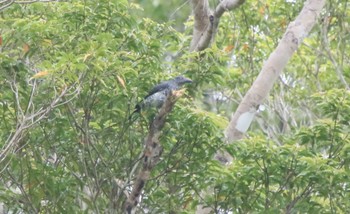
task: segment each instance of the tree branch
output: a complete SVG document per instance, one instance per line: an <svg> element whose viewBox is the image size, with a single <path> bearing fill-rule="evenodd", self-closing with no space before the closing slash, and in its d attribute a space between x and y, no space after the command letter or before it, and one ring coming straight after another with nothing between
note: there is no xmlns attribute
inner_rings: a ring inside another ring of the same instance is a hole
<svg viewBox="0 0 350 214"><path fill-rule="evenodd" d="M162 153L162 146L160 145L159 138L161 131L164 126L166 117L171 111L178 98L182 95L183 91L174 91L170 93L170 94L155 118L151 123L149 129L149 133L145 140L145 147L143 153L143 158L142 167L139 172L133 185L132 191L129 196L125 204L125 209L126 213L130 214L133 208L138 204L138 200L145 185L150 176L151 171L158 162L160 157Z"/></svg>
<svg viewBox="0 0 350 214"><path fill-rule="evenodd" d="M0 162L4 161L8 155L10 153L15 151L20 140L25 136L26 130L34 126L43 119L50 113L52 109L69 102L74 99L76 95L80 93L80 81L83 75L80 75L78 79L75 83L70 86L66 86L61 89L60 93L56 95L52 101L44 106L39 107L41 108L34 109L34 92L32 92L30 97L25 112L21 107L18 87L15 78L11 84L11 88L14 94L16 104L18 111L16 130L10 134L1 149L0 156ZM37 84L38 83L34 82L32 90L37 90ZM64 97L69 97L67 100L63 100Z"/></svg>
<svg viewBox="0 0 350 214"><path fill-rule="evenodd" d="M2 0L4 1L0 1L0 11L4 10L11 6L13 4L29 4L39 2L45 2L43 3L52 2L58 2L61 0L35 0L23 1L7 0Z"/></svg>
<svg viewBox="0 0 350 214"><path fill-rule="evenodd" d="M223 14L225 11L229 11L234 9L243 4L245 0L224 0L219 3L220 4L216 7L215 12L215 16L216 18L220 18Z"/></svg>
<svg viewBox="0 0 350 214"><path fill-rule="evenodd" d="M213 13L209 7L208 0L192 0L192 9L194 16L194 26L193 35L190 47L190 51L201 51L207 48L213 40L216 34L220 18L226 10L227 11L231 10L242 4L245 0L224 0L218 4L218 5Z"/></svg>
<svg viewBox="0 0 350 214"><path fill-rule="evenodd" d="M286 212L284 213L288 214L292 213L292 210L299 200L300 200L307 197L312 193L313 189L313 186L314 185L310 184L303 190L303 192L293 199L286 207Z"/></svg>

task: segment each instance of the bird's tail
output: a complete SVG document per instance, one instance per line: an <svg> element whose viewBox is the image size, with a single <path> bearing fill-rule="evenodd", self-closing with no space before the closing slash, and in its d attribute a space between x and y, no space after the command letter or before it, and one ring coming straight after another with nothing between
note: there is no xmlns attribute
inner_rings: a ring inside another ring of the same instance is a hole
<svg viewBox="0 0 350 214"><path fill-rule="evenodd" d="M135 107L135 110L131 113L129 117L129 121L131 121L132 117L135 113L140 113L141 109L141 107L138 103Z"/></svg>

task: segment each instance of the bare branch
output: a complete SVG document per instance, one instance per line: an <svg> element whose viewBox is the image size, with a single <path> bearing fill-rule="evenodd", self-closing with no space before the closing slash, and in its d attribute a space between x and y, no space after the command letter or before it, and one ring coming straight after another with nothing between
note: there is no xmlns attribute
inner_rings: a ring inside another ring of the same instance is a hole
<svg viewBox="0 0 350 214"><path fill-rule="evenodd" d="M18 111L17 120L16 130L9 135L4 145L1 149L0 156L0 162L5 160L9 153L14 152L19 142L24 136L27 129L34 126L43 119L50 113L52 109L69 102L73 100L80 92L80 81L83 75L81 75L75 83L68 87L66 86L62 89L60 94L55 97L48 105L42 106L38 109L34 109L33 98L34 100L34 93L32 90L25 113L20 105L20 100L17 85L14 79L10 84L11 88L15 96L15 100ZM35 90L36 83L34 83L32 87ZM63 97L70 97L66 100L63 100ZM28 111L32 107L32 111Z"/></svg>
<svg viewBox="0 0 350 214"><path fill-rule="evenodd" d="M215 12L215 16L216 18L220 18L223 14L225 11L229 11L234 9L243 4L245 0L224 0L219 3L220 4L216 7Z"/></svg>
<svg viewBox="0 0 350 214"><path fill-rule="evenodd" d="M5 1L0 1L0 11L4 10L11 6L13 4L29 4L39 2L47 3L48 2L58 2L61 0L40 0L24 1L7 0L3 0Z"/></svg>
<svg viewBox="0 0 350 214"><path fill-rule="evenodd" d="M211 12L207 0L192 0L192 4L194 16L194 20L195 24L194 25L193 36L190 47L190 51L200 51L206 49L210 44L213 40L216 34L219 21L220 17L222 16L225 11L231 10L241 5L245 0L225 0L219 3L214 12Z"/></svg>
<svg viewBox="0 0 350 214"><path fill-rule="evenodd" d="M30 1L15 1L15 3L20 4L29 4L39 2L47 3L48 2L59 2L59 0L34 0Z"/></svg>
<svg viewBox="0 0 350 214"><path fill-rule="evenodd" d="M0 11L1 11L9 7L14 3L16 2L13 0L9 0L11 1L4 1L0 2L1 7L0 5Z"/></svg>

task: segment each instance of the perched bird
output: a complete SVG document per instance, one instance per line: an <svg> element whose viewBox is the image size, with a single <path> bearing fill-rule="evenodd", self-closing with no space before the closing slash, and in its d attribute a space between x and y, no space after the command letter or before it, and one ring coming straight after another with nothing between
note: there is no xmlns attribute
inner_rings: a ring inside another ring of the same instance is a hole
<svg viewBox="0 0 350 214"><path fill-rule="evenodd" d="M130 116L131 117L134 113L138 113L143 109L147 109L151 107L156 107L157 109L161 108L167 97L171 91L180 89L182 85L193 82L189 79L182 76L178 76L173 79L168 80L162 82L154 87L150 91L147 96L145 96L143 100L135 106L135 110L134 111Z"/></svg>

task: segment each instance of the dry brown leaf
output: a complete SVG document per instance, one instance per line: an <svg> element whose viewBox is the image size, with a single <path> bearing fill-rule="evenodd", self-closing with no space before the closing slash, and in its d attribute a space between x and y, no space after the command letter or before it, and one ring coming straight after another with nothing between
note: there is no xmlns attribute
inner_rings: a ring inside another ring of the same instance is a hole
<svg viewBox="0 0 350 214"><path fill-rule="evenodd" d="M91 56L91 54L86 54L84 57L83 61L84 63L87 59L87 58Z"/></svg>
<svg viewBox="0 0 350 214"><path fill-rule="evenodd" d="M48 71L42 71L40 72L39 72L32 76L30 79L34 79L46 76L47 74L48 76Z"/></svg>
<svg viewBox="0 0 350 214"><path fill-rule="evenodd" d="M23 51L25 54L29 51L30 47L28 44L24 44L23 47Z"/></svg>
<svg viewBox="0 0 350 214"><path fill-rule="evenodd" d="M125 83L125 82L118 74L117 76L118 82L121 84L124 89L126 88Z"/></svg>
<svg viewBox="0 0 350 214"><path fill-rule="evenodd" d="M230 52L234 49L234 45L230 45L226 46L224 50L226 51L224 52Z"/></svg>

